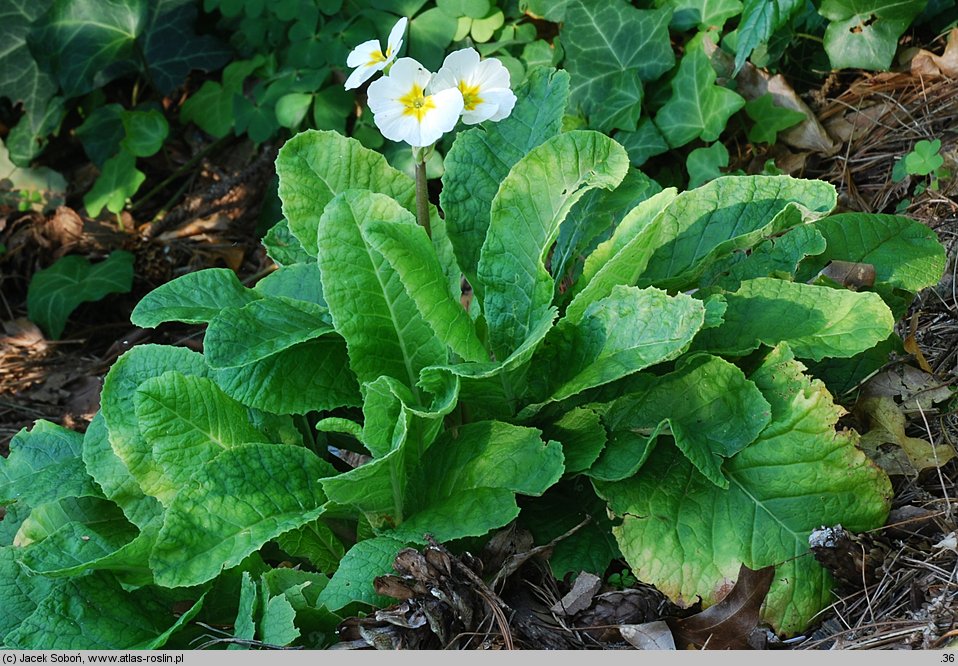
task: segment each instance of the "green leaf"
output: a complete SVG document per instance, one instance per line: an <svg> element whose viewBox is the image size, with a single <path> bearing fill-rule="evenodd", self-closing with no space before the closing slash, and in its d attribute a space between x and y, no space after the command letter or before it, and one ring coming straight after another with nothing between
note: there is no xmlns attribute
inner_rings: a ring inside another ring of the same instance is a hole
<svg viewBox="0 0 958 666"><path fill-rule="evenodd" d="M254 292L266 297L289 299L296 301L301 301L326 308L327 304L323 294L322 283L318 265L314 261L309 263L299 263L281 267L257 282L254 288Z"/></svg>
<svg viewBox="0 0 958 666"><path fill-rule="evenodd" d="M668 152L669 146L665 138L651 118L642 116L635 131L620 131L615 134L615 138L626 150L633 166L641 167L649 158Z"/></svg>
<svg viewBox="0 0 958 666"><path fill-rule="evenodd" d="M204 341L205 358L212 368L240 367L260 360L298 344L324 335L333 331L328 311L323 307L309 302L278 297L268 297L253 301L241 307L224 308L210 321Z"/></svg>
<svg viewBox="0 0 958 666"><path fill-rule="evenodd" d="M746 113L755 123L748 131L748 139L754 143L765 143L774 144L778 133L807 119L805 114L786 107L775 105L773 96L769 92L757 98L746 102L744 109Z"/></svg>
<svg viewBox="0 0 958 666"><path fill-rule="evenodd" d="M258 587L248 572L244 571L241 578L237 613L233 629L233 638L242 641L252 641L255 636L256 625L254 617L259 600ZM228 646L227 650L236 650L243 649L243 645L234 643Z"/></svg>
<svg viewBox="0 0 958 666"><path fill-rule="evenodd" d="M608 499L611 511L624 518L621 526L614 529L617 540L636 577L654 585L671 598L690 600L700 596L706 606L714 604L742 564L753 569L776 564L776 574L761 615L777 632L792 634L802 631L811 618L833 601L830 577L808 553L808 535L822 525L841 524L851 531L864 531L883 525L893 492L886 476L856 448L857 435L852 431L834 431L841 412L819 382L809 380L784 346L774 351L751 377L771 405L771 420L756 441L726 463L724 469L730 483L728 490L720 489L699 475L691 464L664 443L636 477L617 483L595 483L599 494Z"/></svg>
<svg viewBox="0 0 958 666"><path fill-rule="evenodd" d="M101 411L98 411L84 434L82 448L82 457L88 473L100 487L105 497L119 506L130 521L141 529L161 513L161 509L155 498L145 495L129 471L111 447L106 422Z"/></svg>
<svg viewBox="0 0 958 666"><path fill-rule="evenodd" d="M642 289L618 285L613 288L610 295L589 305L585 310L581 321L573 325L560 322L542 358L538 359L551 386L548 402L559 401L591 388L605 384L658 363L674 359L686 349L704 322L705 309L701 301L681 293L671 298L666 292L653 288Z"/></svg>
<svg viewBox="0 0 958 666"><path fill-rule="evenodd" d="M17 165L26 167L40 150L39 133L35 129L41 126L48 107L57 91L57 84L48 74L39 68L26 42L33 22L48 9L53 0L28 1L24 0L9 0L0 7L0 50L0 98L7 98L15 106L21 103L25 114L17 127L31 128L28 144L37 146L21 155L15 150L12 158ZM53 106L59 105L54 101Z"/></svg>
<svg viewBox="0 0 958 666"><path fill-rule="evenodd" d="M742 3L738 0L667 0L664 4L672 7L674 12L671 23L672 27L682 31L697 27L703 32L713 28L721 29L727 20L742 13Z"/></svg>
<svg viewBox="0 0 958 666"><path fill-rule="evenodd" d="M280 535L276 540L277 545L285 552L294 557L300 557L308 560L311 565L320 571L331 572L336 570L345 553L344 545L331 529L320 520L318 520Z"/></svg>
<svg viewBox="0 0 958 666"><path fill-rule="evenodd" d="M205 324L211 322L224 308L241 308L257 299L257 293L242 286L233 270L222 268L211 268L186 274L159 286L144 297L135 307L130 318L134 325L145 328L151 328L168 321L177 321L193 324Z"/></svg>
<svg viewBox="0 0 958 666"><path fill-rule="evenodd" d="M150 559L157 583L166 587L179 587L199 584L215 577L222 569L234 566L269 540L312 521L321 514L326 499L315 480L334 473L332 467L307 450L299 447L262 444L247 444L228 449L196 472L189 486L183 488L169 507L156 545Z"/></svg>
<svg viewBox="0 0 958 666"><path fill-rule="evenodd" d="M123 111L120 118L126 135L121 144L124 150L136 157L150 157L160 150L169 133L169 125L163 114L155 109L145 111Z"/></svg>
<svg viewBox="0 0 958 666"><path fill-rule="evenodd" d="M277 120L281 126L292 129L298 128L305 118L308 111L313 102L313 95L306 93L289 93L278 99L276 105L276 112Z"/></svg>
<svg viewBox="0 0 958 666"><path fill-rule="evenodd" d="M689 189L695 188L722 175L721 169L729 166L729 152L722 143L716 142L710 146L696 149L690 152L686 160L686 167L689 174Z"/></svg>
<svg viewBox="0 0 958 666"><path fill-rule="evenodd" d="M737 32L739 38L735 58L735 74L739 72L748 58L757 47L768 43L776 32L787 25L795 15L805 7L803 0L745 0Z"/></svg>
<svg viewBox="0 0 958 666"><path fill-rule="evenodd" d="M5 636L14 630L35 611L38 606L60 583L46 577L30 573L18 560L20 549L12 547L0 547L0 596L4 601L4 611L0 616L0 644L8 646Z"/></svg>
<svg viewBox="0 0 958 666"><path fill-rule="evenodd" d="M171 370L193 376L206 376L207 369L202 355L184 348L155 345L138 345L121 356L113 365L105 377L101 399L101 410L109 432L109 440L113 450L146 495L168 494L175 490L169 487L153 455L152 446L141 434L135 410L131 408L130 400L139 385L145 381Z"/></svg>
<svg viewBox="0 0 958 666"><path fill-rule="evenodd" d="M701 331L695 342L695 348L726 355L745 355L761 345L774 346L781 342L787 342L797 357L818 360L827 357L851 357L886 339L892 332L894 320L890 311L878 295L873 293L860 293L768 278L757 278L743 281L738 291L724 295L728 304L722 326Z"/></svg>
<svg viewBox="0 0 958 666"><path fill-rule="evenodd" d="M408 295L415 303L421 315L442 342L466 361L485 361L489 356L476 334L475 328L469 314L448 290L446 280L432 244L424 229L418 225L373 221L363 227L362 234L372 248L383 256L397 273Z"/></svg>
<svg viewBox="0 0 958 666"><path fill-rule="evenodd" d="M260 627L260 639L268 645L283 646L288 645L301 635L295 625L296 611L284 595L278 595L270 598L263 607L263 616Z"/></svg>
<svg viewBox="0 0 958 666"><path fill-rule="evenodd" d="M323 411L345 406L356 406L360 404L359 388L356 377L350 369L346 345L339 336L324 336L294 346L263 359L238 368L211 370L210 375L226 394L248 406L276 414L304 414L311 411Z"/></svg>
<svg viewBox="0 0 958 666"><path fill-rule="evenodd" d="M8 457L0 457L0 505L21 501L33 506L67 497L100 496L100 492L87 473L81 457L83 435L56 425L48 421L38 420L30 430L23 429L10 440Z"/></svg>
<svg viewBox="0 0 958 666"><path fill-rule="evenodd" d="M307 252L315 256L317 249L316 237L321 217L326 206L335 196L349 189L361 189L390 196L411 214L415 214L415 184L410 178L389 166L382 154L364 148L359 142L331 131L305 131L287 141L280 150L276 163L279 180L279 195L283 203L283 212L293 233L300 241Z"/></svg>
<svg viewBox="0 0 958 666"><path fill-rule="evenodd" d="M729 482L721 469L724 462L753 442L770 420L769 404L752 382L748 380L739 368L720 358L711 356L694 356L681 363L676 371L662 377L642 376L635 386L630 386L630 393L616 400L606 412L604 420L613 437L621 433L644 433L657 431L663 421L667 422L676 446L709 481L722 488L728 488ZM593 477L605 480L620 480L610 475L604 458L589 472Z"/></svg>
<svg viewBox="0 0 958 666"><path fill-rule="evenodd" d="M372 582L375 577L393 572L392 565L398 553L406 544L386 536L363 540L354 545L341 560L339 568L319 597L319 602L330 610L336 611L353 602L360 602L376 607L386 607L391 603L390 599L376 594Z"/></svg>
<svg viewBox="0 0 958 666"><path fill-rule="evenodd" d="M713 261L736 250L752 246L759 240L801 223L804 218L818 217L831 211L836 202L836 193L833 186L823 181L794 179L787 176L728 176L718 178L701 187L682 193L669 204L655 223L662 226L664 244L656 250L642 275L640 286L650 284L668 289L689 288Z"/></svg>
<svg viewBox="0 0 958 666"><path fill-rule="evenodd" d="M83 302L96 301L112 293L123 293L131 290L133 275L133 255L125 251L118 250L111 253L107 259L92 265L86 258L76 255L63 256L51 266L35 273L28 288L27 305L30 319L42 327L51 339L59 339L70 313Z"/></svg>
<svg viewBox="0 0 958 666"><path fill-rule="evenodd" d="M698 138L708 142L716 141L724 130L728 119L745 104L745 100L732 90L716 85L716 73L703 49L699 46L687 51L680 62L678 71L671 83L672 96L655 115L654 122L672 148L680 147Z"/></svg>
<svg viewBox="0 0 958 666"><path fill-rule="evenodd" d="M191 122L214 138L224 138L234 126L235 119L233 114L234 98L238 93L225 87L216 81L205 81L200 88L185 101L180 112L180 121L184 124Z"/></svg>
<svg viewBox="0 0 958 666"><path fill-rule="evenodd" d="M512 167L531 150L559 132L568 94L569 78L567 73L550 69L531 70L526 81L516 87L517 103L509 117L490 126L460 132L446 156L440 201L455 254L462 271L477 291L483 289L476 278L482 244L487 236L491 204L500 186Z"/></svg>
<svg viewBox="0 0 958 666"><path fill-rule="evenodd" d="M201 608L202 598L176 620L168 594L158 594L156 588L146 588L130 592L123 590L113 577L104 573L96 573L90 576L67 580L44 599L29 617L4 639L6 647L16 649L71 650L109 650L152 649L161 648L171 633L190 621Z"/></svg>
<svg viewBox="0 0 958 666"><path fill-rule="evenodd" d="M121 119L126 112L121 104L107 104L93 110L76 130L75 134L81 140L85 153L98 167L102 168L106 160L117 153L125 136L125 130Z"/></svg>
<svg viewBox="0 0 958 666"><path fill-rule="evenodd" d="M268 256L281 267L299 263L316 262L315 256L307 253L304 249L298 238L291 233L288 222L285 218L275 224L262 239L262 243L266 249Z"/></svg>
<svg viewBox="0 0 958 666"><path fill-rule="evenodd" d="M814 228L825 238L827 245L823 252L802 262L796 279L803 281L811 279L831 261L840 260L874 265L876 274L874 289L892 309L896 316L903 316L912 294L938 283L945 269L945 251L934 232L924 225L902 216L854 213L848 213L828 217L813 223ZM901 290L907 293L903 298Z"/></svg>
<svg viewBox="0 0 958 666"><path fill-rule="evenodd" d="M10 158L17 159L11 152L8 156L7 147L0 140L0 182L3 186L0 190L5 198L11 193L19 196L21 205L31 201L30 208L39 212L51 212L57 206L63 204L66 191L66 181L63 175L48 167L29 167L29 160L25 167L18 167Z"/></svg>
<svg viewBox="0 0 958 666"><path fill-rule="evenodd" d="M90 191L83 198L83 203L91 217L97 217L104 207L114 214L119 214L125 207L128 199L138 190L146 178L144 173L135 168L135 156L122 149L119 153L106 161L100 174Z"/></svg>
<svg viewBox="0 0 958 666"><path fill-rule="evenodd" d="M907 154L904 159L904 165L907 172L912 175L925 176L932 174L943 165L944 159L939 153L942 143L940 139L936 139L933 141L921 140L916 143L912 151Z"/></svg>
<svg viewBox="0 0 958 666"><path fill-rule="evenodd" d="M830 21L824 36L824 46L833 69L859 68L875 70L886 70L890 68L898 45L898 39L924 7L927 0L823 0L818 12Z"/></svg>
<svg viewBox="0 0 958 666"><path fill-rule="evenodd" d="M497 358L505 358L522 344L536 324L550 308L553 294L553 282L544 264L548 252L556 238L560 225L573 205L589 190L600 187L612 190L622 180L628 169L628 161L624 150L609 138L595 132L575 131L556 136L534 149L517 163L503 182L492 204L489 230L482 248L477 277L484 288L483 308L489 326L492 349ZM525 205L529 200L536 200L536 207Z"/></svg>
<svg viewBox="0 0 958 666"><path fill-rule="evenodd" d="M437 71L443 60L443 56L457 30L458 20L436 7L423 12L414 17L409 23L408 34L408 55L424 65L429 71Z"/></svg>
<svg viewBox="0 0 958 666"><path fill-rule="evenodd" d="M383 375L396 378L418 394L419 371L425 366L443 363L446 359L445 348L422 317L393 268L369 243L363 233L372 221L411 225L416 225L415 217L386 195L354 190L338 195L327 205L322 217L318 234L319 262L326 296L336 329L346 341L352 368L361 382L372 381Z"/></svg>
<svg viewBox="0 0 958 666"><path fill-rule="evenodd" d="M437 0L436 4L439 9L453 17L457 18L463 16L478 19L484 18L490 12L490 0Z"/></svg>
<svg viewBox="0 0 958 666"><path fill-rule="evenodd" d="M140 383L132 397L140 432L152 451L152 456L160 475L157 491L153 494L167 507L180 489L189 485L191 477L204 464L225 450L242 443L267 441L267 437L249 423L247 408L224 394L213 381L205 377L187 376L173 370Z"/></svg>
<svg viewBox="0 0 958 666"><path fill-rule="evenodd" d="M600 455L606 443L606 431L596 411L586 408L577 407L567 412L554 423L543 425L544 437L548 440L558 441L562 446L565 470L568 475L588 470Z"/></svg>
<svg viewBox="0 0 958 666"><path fill-rule="evenodd" d="M600 3L574 0L567 3L562 34L562 44L566 51L566 65L572 77L571 99L589 118L591 127L605 132L614 128L634 130L642 113L643 81L653 81L673 67L674 61L668 30L672 9L638 10L623 0L613 0Z"/></svg>

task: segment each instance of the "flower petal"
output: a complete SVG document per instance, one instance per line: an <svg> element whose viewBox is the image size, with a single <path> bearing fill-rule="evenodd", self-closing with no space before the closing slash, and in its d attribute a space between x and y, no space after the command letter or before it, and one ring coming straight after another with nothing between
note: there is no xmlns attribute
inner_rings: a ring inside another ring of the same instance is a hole
<svg viewBox="0 0 958 666"><path fill-rule="evenodd" d="M394 58L398 53L403 43L403 38L408 22L406 16L399 19L390 32L387 43L387 50L389 54L388 60Z"/></svg>
<svg viewBox="0 0 958 666"><path fill-rule="evenodd" d="M355 67L366 64L373 59L372 54L376 52L381 52L381 46L379 40L373 39L362 43L355 47L350 53L347 58L347 66L351 67Z"/></svg>
<svg viewBox="0 0 958 666"><path fill-rule="evenodd" d="M345 81L344 86L345 90L350 90L359 87L375 74L378 71L383 68L374 66L372 67L364 65L354 70Z"/></svg>
<svg viewBox="0 0 958 666"><path fill-rule="evenodd" d="M498 107L495 113L488 118L495 122L506 119L511 113L517 101L516 95L508 88L496 90L491 90L487 92L486 99Z"/></svg>
<svg viewBox="0 0 958 666"><path fill-rule="evenodd" d="M485 93L485 88L510 88L511 86L509 71L505 67L498 59L490 58L479 63L474 73L474 78L470 83L480 86Z"/></svg>
<svg viewBox="0 0 958 666"><path fill-rule="evenodd" d="M405 57L395 61L389 74L389 78L394 80L399 86L407 90L414 84L418 85L420 88L425 89L429 83L432 75L426 68L413 58Z"/></svg>
<svg viewBox="0 0 958 666"><path fill-rule="evenodd" d="M461 80L468 80L473 74L476 68L480 66L480 54L473 48L465 48L450 53L445 59L439 71L442 72L445 70L452 73L457 82Z"/></svg>

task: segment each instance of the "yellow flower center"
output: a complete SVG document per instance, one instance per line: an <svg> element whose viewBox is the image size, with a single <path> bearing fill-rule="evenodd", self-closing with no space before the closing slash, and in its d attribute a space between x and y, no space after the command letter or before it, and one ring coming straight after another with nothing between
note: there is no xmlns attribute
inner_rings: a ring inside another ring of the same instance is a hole
<svg viewBox="0 0 958 666"><path fill-rule="evenodd" d="M458 88L462 94L464 103L464 111L473 111L477 106L483 102L483 99L479 96L480 88L478 85L469 85L466 81L462 80L459 83Z"/></svg>
<svg viewBox="0 0 958 666"><path fill-rule="evenodd" d="M379 50L375 50L370 54L370 58L366 65L369 66L373 66L381 62L385 61L387 57Z"/></svg>
<svg viewBox="0 0 958 666"><path fill-rule="evenodd" d="M435 103L432 98L425 96L423 88L414 83L409 92L397 100L404 106L403 115L415 117L420 123L429 110L435 108Z"/></svg>

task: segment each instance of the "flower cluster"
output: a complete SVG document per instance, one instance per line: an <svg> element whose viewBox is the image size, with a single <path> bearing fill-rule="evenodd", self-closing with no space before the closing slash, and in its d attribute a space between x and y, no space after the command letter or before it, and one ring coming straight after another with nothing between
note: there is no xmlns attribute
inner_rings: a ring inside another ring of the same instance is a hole
<svg viewBox="0 0 958 666"><path fill-rule="evenodd" d="M433 74L414 59L406 57L393 60L402 45L407 19L402 17L391 30L385 52L377 39L358 45L348 56L347 65L356 67L345 83L346 90L358 87L376 73L390 67L386 75L370 84L367 93L369 106L373 113L375 123L385 137L394 141L403 141L414 147L431 146L445 133L453 129L460 118L466 124L477 124L486 120L499 121L509 116L517 100L510 87L510 74L501 62L493 58L482 60L475 49L465 48L448 55L439 71Z"/></svg>

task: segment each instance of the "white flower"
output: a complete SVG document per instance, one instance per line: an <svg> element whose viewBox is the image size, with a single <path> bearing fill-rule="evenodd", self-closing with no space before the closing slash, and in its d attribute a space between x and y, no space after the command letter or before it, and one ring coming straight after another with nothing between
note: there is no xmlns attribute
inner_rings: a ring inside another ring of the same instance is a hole
<svg viewBox="0 0 958 666"><path fill-rule="evenodd" d="M455 126L464 107L463 97L458 88L449 88L431 95L425 93L433 75L413 58L400 58L393 65L389 74L375 81L369 86L367 94L368 104L374 115L374 120L384 137L394 141L404 141L415 147L431 146L446 132L450 131Z"/></svg>
<svg viewBox="0 0 958 666"><path fill-rule="evenodd" d="M356 68L349 76L344 85L346 90L357 88L370 78L378 71L382 70L392 62L403 43L403 37L408 21L407 17L402 17L394 26L390 32L385 53L382 50L380 42L374 39L365 42L354 48L347 58L347 66Z"/></svg>
<svg viewBox="0 0 958 666"><path fill-rule="evenodd" d="M516 97L510 88L510 76L508 71L499 60L492 58L481 61L479 54L475 49L465 48L449 54L440 69L432 79L431 90L438 91L450 88L457 88L462 94L464 101L463 123L476 124L488 120L499 121L509 116L516 102Z"/></svg>

